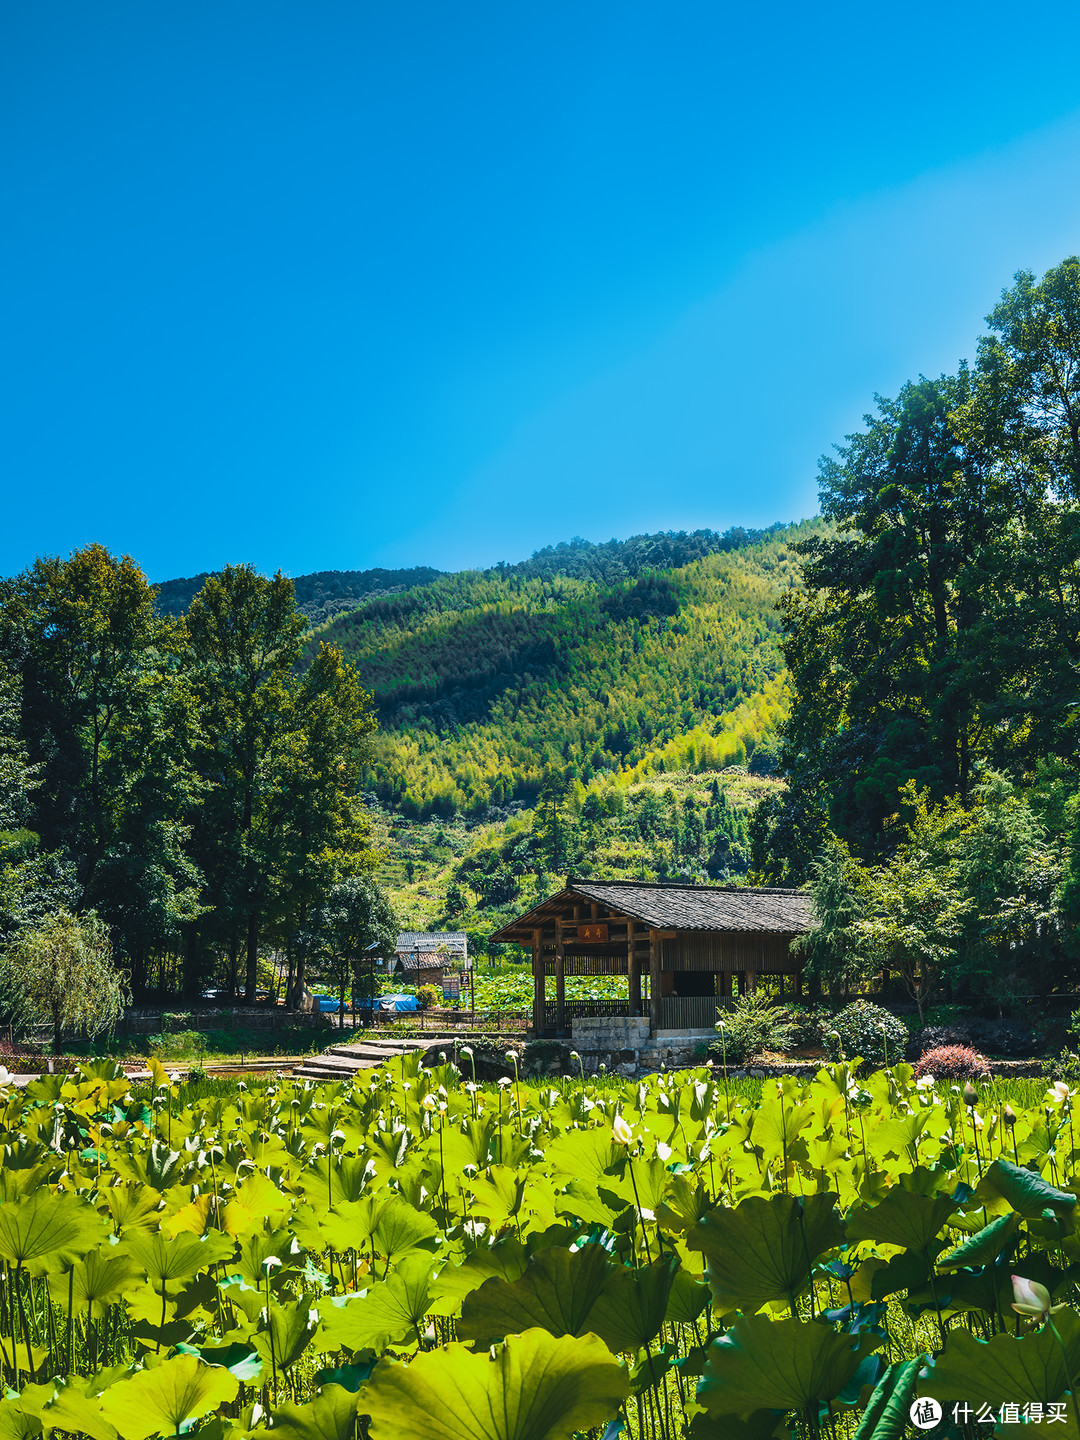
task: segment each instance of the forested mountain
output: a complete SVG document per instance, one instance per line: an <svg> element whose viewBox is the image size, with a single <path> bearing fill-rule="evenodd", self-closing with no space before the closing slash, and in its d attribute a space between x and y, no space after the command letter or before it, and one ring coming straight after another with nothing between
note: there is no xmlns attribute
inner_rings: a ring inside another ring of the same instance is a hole
<svg viewBox="0 0 1080 1440"><path fill-rule="evenodd" d="M408 588L429 584L443 573L430 567L419 566L407 569L388 570L379 568L360 571L322 571L296 577L293 581L297 608L312 625L319 624L371 597L393 594ZM168 580L157 585L156 605L160 614L178 617L185 613L194 597L212 575L205 572L193 577Z"/></svg>
<svg viewBox="0 0 1080 1440"><path fill-rule="evenodd" d="M374 698L381 727L367 781L383 803L409 817L460 812L475 816L515 801L532 804L549 770L578 781L635 768L655 752L674 747L662 763L674 768L711 769L745 761L756 745L774 735L785 706L778 598L798 580L790 545L817 532L814 521L762 531L655 536L600 547L577 542L540 552L522 565L443 576L429 585L366 603L316 631L309 645L326 642L340 648ZM653 565L674 559L685 563L659 570Z"/></svg>
<svg viewBox="0 0 1080 1440"><path fill-rule="evenodd" d="M636 577L646 571L681 566L709 554L736 549L766 537L779 527L760 532L735 526L722 534L709 530L648 534L596 544L577 538L538 550L528 559L512 564L502 562L483 574L548 579L558 576L605 583ZM363 602L431 584L446 573L425 565L411 568L319 571L292 578L298 608L311 625L320 625ZM212 572L204 572L192 577L171 579L158 583L156 605L162 615L182 616Z"/></svg>

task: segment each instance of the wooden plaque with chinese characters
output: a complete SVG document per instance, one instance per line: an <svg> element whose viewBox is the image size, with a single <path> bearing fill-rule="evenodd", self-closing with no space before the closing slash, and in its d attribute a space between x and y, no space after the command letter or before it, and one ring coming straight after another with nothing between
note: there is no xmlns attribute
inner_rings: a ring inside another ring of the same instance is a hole
<svg viewBox="0 0 1080 1440"><path fill-rule="evenodd" d="M590 923L578 923L577 936L578 941L584 941L607 942L609 938L607 923L590 922Z"/></svg>

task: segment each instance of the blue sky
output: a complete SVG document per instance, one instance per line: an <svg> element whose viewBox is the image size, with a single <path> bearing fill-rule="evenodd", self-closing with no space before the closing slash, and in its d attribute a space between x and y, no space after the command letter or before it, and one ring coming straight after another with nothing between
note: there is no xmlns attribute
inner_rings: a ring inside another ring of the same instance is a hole
<svg viewBox="0 0 1080 1440"><path fill-rule="evenodd" d="M1057 9L1052 28L1001 4L731 7L715 3L332 3L79 3L43 0L0 16L0 484L0 574L95 540L135 556L154 580L244 560L288 572L427 563L450 569L514 558L577 533L598 540L654 529L763 524L815 512L817 459L883 393L971 354L985 314L1018 267L1041 270L1080 248L1080 9Z"/></svg>

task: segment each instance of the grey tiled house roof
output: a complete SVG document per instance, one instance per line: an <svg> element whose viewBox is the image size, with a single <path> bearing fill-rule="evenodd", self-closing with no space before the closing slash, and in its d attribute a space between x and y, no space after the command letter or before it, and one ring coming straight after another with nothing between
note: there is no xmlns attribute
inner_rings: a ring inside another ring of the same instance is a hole
<svg viewBox="0 0 1080 1440"><path fill-rule="evenodd" d="M463 932L403 932L398 935L394 953L412 952L437 953L441 945L449 955L464 956L467 952L467 935Z"/></svg>
<svg viewBox="0 0 1080 1440"><path fill-rule="evenodd" d="M423 971L437 969L441 969L444 963L444 957L438 953L416 952L397 952L393 958L396 965L407 971Z"/></svg>

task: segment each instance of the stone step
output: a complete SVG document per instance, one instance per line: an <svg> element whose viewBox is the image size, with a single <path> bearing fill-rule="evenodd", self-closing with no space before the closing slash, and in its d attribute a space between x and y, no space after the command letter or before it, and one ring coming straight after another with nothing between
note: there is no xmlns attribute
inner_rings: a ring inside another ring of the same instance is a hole
<svg viewBox="0 0 1080 1440"><path fill-rule="evenodd" d="M305 1080L332 1082L346 1082L354 1079L363 1072L360 1068L345 1070L333 1069L316 1065L306 1065L300 1070L295 1073L294 1078Z"/></svg>
<svg viewBox="0 0 1080 1440"><path fill-rule="evenodd" d="M311 1056L305 1061L305 1065L316 1064L329 1068L347 1070L362 1068L370 1068L385 1062L385 1057L358 1055L349 1056L336 1053L324 1053L319 1055Z"/></svg>
<svg viewBox="0 0 1080 1440"><path fill-rule="evenodd" d="M390 1048L371 1045L359 1045L355 1046L332 1046L322 1053L348 1059L367 1060L378 1063L400 1058L404 1055L427 1048L422 1046L410 1046L406 1048Z"/></svg>
<svg viewBox="0 0 1080 1440"><path fill-rule="evenodd" d="M364 1070L375 1068L383 1062L369 1059L359 1059L349 1060L335 1056L315 1056L307 1059L294 1073L300 1076L309 1076L317 1072L321 1077L348 1078Z"/></svg>

